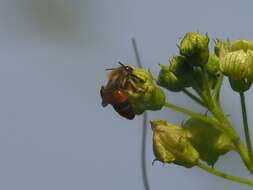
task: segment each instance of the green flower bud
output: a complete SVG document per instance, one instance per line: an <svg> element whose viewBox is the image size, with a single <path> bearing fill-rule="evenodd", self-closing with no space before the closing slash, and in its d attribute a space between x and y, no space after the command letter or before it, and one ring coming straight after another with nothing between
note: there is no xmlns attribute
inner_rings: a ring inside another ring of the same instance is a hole
<svg viewBox="0 0 253 190"><path fill-rule="evenodd" d="M193 118L190 118L183 126L183 128L187 130L191 133L190 141L194 147L198 152L200 156L200 159L206 162L210 165L214 165L218 159L220 155L222 155L226 153L230 150L231 146L231 141L229 137L225 134L213 126L201 120Z"/></svg>
<svg viewBox="0 0 253 190"><path fill-rule="evenodd" d="M220 70L219 59L218 57L214 55L210 55L208 61L206 65L206 70L208 73L209 74L215 76L217 76L219 74Z"/></svg>
<svg viewBox="0 0 253 190"><path fill-rule="evenodd" d="M132 81L129 85L127 89L128 95L129 100L135 114L141 114L146 110L160 110L163 106L165 103L165 95L163 91L153 83L153 78L150 72L140 68L134 68L132 74L132 75L136 77L136 79Z"/></svg>
<svg viewBox="0 0 253 190"><path fill-rule="evenodd" d="M170 71L170 66L160 66L161 68L158 78L157 83L160 86L164 87L169 90L174 92L178 92L182 90L184 88L184 84L183 81L178 78L174 73Z"/></svg>
<svg viewBox="0 0 253 190"><path fill-rule="evenodd" d="M220 55L221 50L223 46L222 40L217 39L216 41L215 39L215 44L214 49L215 55L219 57Z"/></svg>
<svg viewBox="0 0 253 190"><path fill-rule="evenodd" d="M253 41L249 41L241 39L240 40L232 41L234 42L227 40L228 41L221 40L217 40L215 46L215 53L218 57L223 56L224 56L224 54L231 52L242 50L243 50L246 54L248 50L253 50Z"/></svg>
<svg viewBox="0 0 253 190"><path fill-rule="evenodd" d="M249 89L252 83L253 77L253 51L251 50L247 50L247 52L246 52L242 50L236 50L238 51L234 51L224 54L225 55L220 58L220 68L223 74L229 77L230 83L233 90L238 91L245 91Z"/></svg>
<svg viewBox="0 0 253 190"><path fill-rule="evenodd" d="M180 76L186 74L188 70L192 68L188 66L186 62L184 57L182 56L175 56L171 58L169 62L170 62L169 69L172 72L178 76Z"/></svg>
<svg viewBox="0 0 253 190"><path fill-rule="evenodd" d="M247 70L248 66L247 55L243 50L239 50L233 52L227 53L221 58L220 63L220 68L223 74L235 80L239 80L246 77L246 76L248 72Z"/></svg>
<svg viewBox="0 0 253 190"><path fill-rule="evenodd" d="M181 56L174 56L170 61L170 71L174 73L177 77L183 83L184 87L190 87L192 82L193 77L192 79L194 73L193 73L194 68L193 68L186 63L186 61L185 57Z"/></svg>
<svg viewBox="0 0 253 190"><path fill-rule="evenodd" d="M217 80L218 77L220 73L220 69L219 60L217 56L215 55L209 55L208 63L205 66L207 72L210 85L212 89L215 87Z"/></svg>
<svg viewBox="0 0 253 190"><path fill-rule="evenodd" d="M165 121L159 120L155 120L157 121L151 121L151 125L153 132L153 149L156 159L164 163L173 163L189 168L194 166L198 162L199 156L198 152L196 151L188 139L192 136L191 135L188 131L178 126L171 124L170 124Z"/></svg>
<svg viewBox="0 0 253 190"><path fill-rule="evenodd" d="M253 41L248 41L241 39L236 41L235 41L231 43L229 49L231 51L233 51L244 50L242 51L247 52L247 50L253 50Z"/></svg>
<svg viewBox="0 0 253 190"><path fill-rule="evenodd" d="M219 53L220 61L220 68L223 74L229 77L230 84L233 90L238 91L236 92L241 92L245 91L249 89L252 83L253 79L253 41L248 41L241 39L233 42L228 41L226 42L220 40L220 42L216 44L216 45L220 47L220 55Z"/></svg>
<svg viewBox="0 0 253 190"><path fill-rule="evenodd" d="M206 64L208 60L209 54L209 50L208 46L209 42L209 38L206 33L206 35L201 35L200 33L196 32L188 32L183 38L181 41L179 46L180 54L184 56L189 64L193 66L202 66Z"/></svg>
<svg viewBox="0 0 253 190"><path fill-rule="evenodd" d="M176 92L178 92L182 90L183 88L190 87L193 80L193 68L186 64L185 59L184 57L180 56L175 56L170 60L170 64L168 65L160 65L161 69L159 74L157 84L168 89L169 90Z"/></svg>
<svg viewBox="0 0 253 190"><path fill-rule="evenodd" d="M239 80L234 80L230 78L229 79L230 85L233 90L237 92L244 92L246 91L251 87L253 80L252 78L247 79L247 78Z"/></svg>
<svg viewBox="0 0 253 190"><path fill-rule="evenodd" d="M229 51L230 42L229 40L225 41L225 40L218 39L215 41L215 45L214 50L216 56L219 57L220 57L220 55L224 52Z"/></svg>

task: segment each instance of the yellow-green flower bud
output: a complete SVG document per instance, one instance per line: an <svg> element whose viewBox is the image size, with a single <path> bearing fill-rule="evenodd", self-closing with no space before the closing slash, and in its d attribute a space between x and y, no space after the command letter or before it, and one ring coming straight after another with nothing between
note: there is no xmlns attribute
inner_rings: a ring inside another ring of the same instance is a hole
<svg viewBox="0 0 253 190"><path fill-rule="evenodd" d="M184 84L183 81L178 78L174 73L170 71L170 66L164 66L160 65L161 69L158 77L157 84L160 86L164 87L169 90L174 92L178 92L182 90L184 88Z"/></svg>
<svg viewBox="0 0 253 190"><path fill-rule="evenodd" d="M196 32L188 32L183 38L180 43L179 48L181 56L182 55L186 58L186 62L193 66L202 66L206 64L208 60L209 54L209 50L208 46L209 42L209 38L206 33L206 35L201 35L200 33Z"/></svg>
<svg viewBox="0 0 253 190"><path fill-rule="evenodd" d="M170 60L170 64L168 65L160 65L161 69L158 78L158 85L159 85L168 89L175 92L181 91L183 88L190 87L192 83L193 78L193 68L186 64L185 59L184 57L180 56L175 56L171 59Z"/></svg>
<svg viewBox="0 0 253 190"><path fill-rule="evenodd" d="M246 54L248 50L253 50L253 41L249 41L242 39L234 41L230 41L228 40L226 41L218 39L219 40L216 40L215 48L215 53L218 57L223 56L224 56L224 54L231 52L242 50L243 50Z"/></svg>
<svg viewBox="0 0 253 190"><path fill-rule="evenodd" d="M206 67L206 72L207 70L208 74L215 76L217 76L219 74L220 70L219 59L218 57L214 55L210 55L207 63L205 67Z"/></svg>
<svg viewBox="0 0 253 190"><path fill-rule="evenodd" d="M190 68L187 64L184 57L182 56L174 56L170 59L169 63L170 62L169 66L169 70L179 76L184 74L187 73L187 72Z"/></svg>
<svg viewBox="0 0 253 190"><path fill-rule="evenodd" d="M219 57L221 49L222 49L223 45L222 41L223 43L223 41L218 39L216 41L215 39L215 44L214 49L215 55Z"/></svg>
<svg viewBox="0 0 253 190"><path fill-rule="evenodd" d="M230 41L228 40L226 41L221 39L217 39L215 42L215 44L214 51L216 56L218 57L225 52L229 51Z"/></svg>
<svg viewBox="0 0 253 190"><path fill-rule="evenodd" d="M197 150L200 156L200 159L206 162L210 165L214 165L218 159L220 155L222 155L226 153L230 150L231 146L231 141L229 137L225 134L213 126L201 120L193 118L190 118L184 125L183 123L183 128L189 131L191 134L190 140L195 149Z"/></svg>
<svg viewBox="0 0 253 190"><path fill-rule="evenodd" d="M214 88L216 84L218 76L219 76L220 72L219 58L215 55L210 54L209 57L208 62L205 66L208 76L209 81L211 88Z"/></svg>
<svg viewBox="0 0 253 190"><path fill-rule="evenodd" d="M230 51L234 51L243 50L245 52L247 52L247 50L253 50L253 41L248 41L241 39L236 41L235 41L230 44L229 49Z"/></svg>
<svg viewBox="0 0 253 190"><path fill-rule="evenodd" d="M135 114L141 114L146 110L160 110L163 106L165 103L165 95L163 91L158 87L154 84L153 78L150 72L140 68L134 68L132 74L132 75L136 77L128 86L127 89L129 100Z"/></svg>
<svg viewBox="0 0 253 190"><path fill-rule="evenodd" d="M223 74L229 77L230 83L233 90L238 91L245 91L249 89L252 83L253 77L253 51L251 50L247 50L246 52L242 50L236 50L238 51L234 51L227 53L225 53L224 56L220 57L220 68Z"/></svg>
<svg viewBox="0 0 253 190"><path fill-rule="evenodd" d="M153 132L153 149L156 160L162 161L160 162L165 163L173 163L189 168L194 166L198 162L199 156L198 152L195 149L190 142L189 139L191 135L188 131L178 126L171 124L170 124L165 121L159 120L154 120L156 121L151 121L151 125Z"/></svg>
<svg viewBox="0 0 253 190"><path fill-rule="evenodd" d="M228 53L223 56L220 61L221 63L220 68L223 74L235 80L239 80L245 77L245 76L247 72L247 61L246 57L247 57L246 53L242 50L238 50L238 51Z"/></svg>
<svg viewBox="0 0 253 190"><path fill-rule="evenodd" d="M253 41L248 41L241 39L233 42L229 41L224 42L226 41L219 40L215 46L220 47L220 52L219 56L220 60L220 68L223 74L229 77L230 84L233 90L240 92L241 92L245 91L249 89L252 83L253 79Z"/></svg>

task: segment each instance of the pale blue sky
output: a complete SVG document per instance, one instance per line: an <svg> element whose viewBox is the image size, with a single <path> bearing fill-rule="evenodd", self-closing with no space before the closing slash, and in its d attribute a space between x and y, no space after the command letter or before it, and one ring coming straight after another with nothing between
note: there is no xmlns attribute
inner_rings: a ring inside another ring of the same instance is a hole
<svg viewBox="0 0 253 190"><path fill-rule="evenodd" d="M253 1L249 0L240 1L200 0L185 1L181 0L63 0L0 0L0 53L1 57L0 72L0 148L1 152L0 161L0 189L7 190L116 190L143 189L141 178L140 157L141 117L137 117L134 121L129 121L118 116L111 107L102 108L99 92L100 86L106 82L105 68L115 67L119 60L125 63L136 64L130 41L131 37L136 37L138 44L143 64L151 69L156 76L158 72L158 63L167 63L169 57L177 53L176 45L185 32L198 30L203 33L208 32L210 38L228 38L235 39L240 38L253 39L252 13ZM250 190L247 186L236 184L207 174L196 168L188 169L172 165L164 166L158 163L151 165L153 158L151 139L151 129L149 135L147 162L151 189L160 190L176 189L235 190ZM229 90L228 84L222 91L223 104L227 113L231 115L231 119L236 125L240 135L243 135L241 129L241 119L238 96ZM222 157L216 167L241 176L250 177L236 154L230 153L226 156ZM179 124L188 117L164 109L161 113L149 113L150 118L163 118ZM168 100L199 111L204 111L180 94L168 93ZM249 115L253 112L252 103L252 90L246 93L249 100ZM253 123L252 117L249 123Z"/></svg>

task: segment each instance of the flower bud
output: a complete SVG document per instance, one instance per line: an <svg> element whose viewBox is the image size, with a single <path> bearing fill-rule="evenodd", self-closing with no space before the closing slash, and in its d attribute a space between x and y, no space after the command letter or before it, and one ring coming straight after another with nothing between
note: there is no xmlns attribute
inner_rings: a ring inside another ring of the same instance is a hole
<svg viewBox="0 0 253 190"><path fill-rule="evenodd" d="M248 41L241 39L236 41L235 41L231 43L229 49L231 51L233 51L244 50L242 51L247 52L247 50L253 50L253 41Z"/></svg>
<svg viewBox="0 0 253 190"><path fill-rule="evenodd" d="M248 78L247 80L247 78L239 80L234 80L230 78L229 77L229 81L232 89L237 92L244 92L248 90L251 86L253 81L253 78Z"/></svg>
<svg viewBox="0 0 253 190"><path fill-rule="evenodd" d="M206 35L201 35L200 33L196 32L188 32L183 38L181 41L179 46L180 54L186 58L187 62L188 63L193 66L202 66L206 64L208 60L209 54L209 50L208 46L209 42L209 38L206 33Z"/></svg>
<svg viewBox="0 0 253 190"><path fill-rule="evenodd" d="M248 66L247 55L243 50L239 50L237 51L236 51L225 54L225 56L221 58L220 63L220 68L223 74L235 80L239 80L243 78L247 75L248 71L247 70Z"/></svg>
<svg viewBox="0 0 253 190"><path fill-rule="evenodd" d="M215 44L214 51L216 56L219 57L220 57L220 55L224 52L229 51L230 41L228 40L226 41L221 39L217 39L216 41L215 39Z"/></svg>
<svg viewBox="0 0 253 190"><path fill-rule="evenodd" d="M226 153L230 150L231 146L231 141L229 137L225 134L213 126L201 120L193 118L190 118L183 126L183 128L187 130L191 133L190 141L194 147L198 152L200 156L200 159L206 162L210 165L214 165L218 159L220 155L222 155Z"/></svg>
<svg viewBox="0 0 253 190"><path fill-rule="evenodd" d="M135 114L141 114L146 110L160 110L163 106L165 103L165 95L163 91L153 83L153 78L150 72L140 68L134 68L132 73L137 79L136 81L131 81L134 83L130 83L127 89L126 89L128 93L130 103L133 109ZM132 85L134 85L134 88L132 88Z"/></svg>
<svg viewBox="0 0 253 190"><path fill-rule="evenodd" d="M160 65L161 69L158 77L157 84L160 86L164 87L169 90L174 92L178 92L182 90L184 87L183 81L178 78L174 73L170 71L170 66L164 66Z"/></svg>
<svg viewBox="0 0 253 190"><path fill-rule="evenodd" d="M169 90L176 92L178 92L182 90L183 88L190 87L193 79L193 68L186 64L184 57L180 56L175 56L170 60L170 64L168 65L160 65L161 69L159 74L157 84L168 89Z"/></svg>
<svg viewBox="0 0 253 190"><path fill-rule="evenodd" d="M218 57L214 55L210 55L208 61L206 65L206 70L208 73L209 74L215 76L217 76L219 74L220 70L219 59Z"/></svg>
<svg viewBox="0 0 253 190"><path fill-rule="evenodd" d="M159 120L154 120L156 121L151 121L151 125L153 132L153 149L156 159L164 163L173 163L189 168L194 166L198 162L199 156L198 152L196 151L188 139L192 136L191 135L188 131L178 126L171 124L170 124L165 121Z"/></svg>
<svg viewBox="0 0 253 190"><path fill-rule="evenodd" d="M251 50L247 50L246 52L242 50L236 50L238 51L233 51L225 54L224 56L220 58L220 68L223 74L229 77L230 83L233 90L238 91L245 91L249 89L252 83L253 77L253 51Z"/></svg>
<svg viewBox="0 0 253 190"><path fill-rule="evenodd" d="M213 89L215 86L217 82L218 77L220 73L220 69L219 60L217 56L215 55L209 55L209 58L207 64L205 66L208 76L208 81L210 85L211 88Z"/></svg>

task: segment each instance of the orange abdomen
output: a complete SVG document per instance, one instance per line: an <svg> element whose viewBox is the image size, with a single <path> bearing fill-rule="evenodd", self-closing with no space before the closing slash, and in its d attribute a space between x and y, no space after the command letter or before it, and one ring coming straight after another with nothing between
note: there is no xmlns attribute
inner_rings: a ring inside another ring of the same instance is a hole
<svg viewBox="0 0 253 190"><path fill-rule="evenodd" d="M111 101L112 99L112 102L117 104L122 103L128 100L128 94L125 92L121 90L115 90L112 94Z"/></svg>

